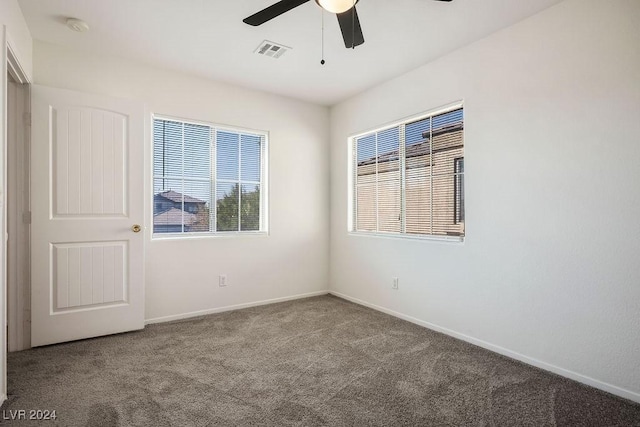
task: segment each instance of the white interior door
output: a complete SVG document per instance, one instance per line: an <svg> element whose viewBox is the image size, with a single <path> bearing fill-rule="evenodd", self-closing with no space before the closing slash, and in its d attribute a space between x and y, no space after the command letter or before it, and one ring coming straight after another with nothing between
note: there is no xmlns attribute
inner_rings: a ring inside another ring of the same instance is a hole
<svg viewBox="0 0 640 427"><path fill-rule="evenodd" d="M32 335L31 346L37 346L133 330L144 328L143 229L135 233L134 225L142 225L144 217L144 105L138 102L33 85L32 90Z"/></svg>

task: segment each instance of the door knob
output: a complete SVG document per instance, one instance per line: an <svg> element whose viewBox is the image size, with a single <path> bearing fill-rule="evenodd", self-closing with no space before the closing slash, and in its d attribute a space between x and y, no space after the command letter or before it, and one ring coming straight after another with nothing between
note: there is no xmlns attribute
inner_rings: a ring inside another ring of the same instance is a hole
<svg viewBox="0 0 640 427"><path fill-rule="evenodd" d="M132 227L132 231L135 233L137 233L141 231L141 226L137 224L134 224Z"/></svg>

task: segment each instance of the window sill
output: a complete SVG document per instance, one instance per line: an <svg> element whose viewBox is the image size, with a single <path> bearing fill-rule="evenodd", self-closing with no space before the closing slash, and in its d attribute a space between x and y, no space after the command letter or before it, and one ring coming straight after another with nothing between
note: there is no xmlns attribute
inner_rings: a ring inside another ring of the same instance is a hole
<svg viewBox="0 0 640 427"><path fill-rule="evenodd" d="M443 243L464 244L465 236L449 236L427 235L416 235L392 233L368 232L361 232L349 231L348 235L352 237L382 238L388 239L428 241Z"/></svg>
<svg viewBox="0 0 640 427"><path fill-rule="evenodd" d="M152 234L151 241L170 241L181 240L204 239L217 239L240 238L253 238L268 237L270 232L264 231L257 231L255 232L229 232L207 233L160 233Z"/></svg>

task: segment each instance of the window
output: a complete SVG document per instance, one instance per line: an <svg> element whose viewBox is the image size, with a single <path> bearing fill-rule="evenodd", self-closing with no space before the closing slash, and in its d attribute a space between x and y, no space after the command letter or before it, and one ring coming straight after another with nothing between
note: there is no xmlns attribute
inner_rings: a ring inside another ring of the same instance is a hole
<svg viewBox="0 0 640 427"><path fill-rule="evenodd" d="M460 104L450 109L414 119L392 126L352 137L352 175L351 230L356 232L389 233L405 235L464 236L464 172L463 109Z"/></svg>
<svg viewBox="0 0 640 427"><path fill-rule="evenodd" d="M153 161L154 233L182 233L255 232L266 231L265 216L265 164L266 134L223 128L201 123L186 122L169 119L155 118L153 122Z"/></svg>

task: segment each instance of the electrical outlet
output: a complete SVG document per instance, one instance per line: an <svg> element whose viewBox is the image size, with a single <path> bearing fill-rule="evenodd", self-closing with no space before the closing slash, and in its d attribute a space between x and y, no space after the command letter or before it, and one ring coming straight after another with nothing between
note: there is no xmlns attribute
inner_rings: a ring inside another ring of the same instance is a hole
<svg viewBox="0 0 640 427"><path fill-rule="evenodd" d="M227 275L223 274L224 275L219 275L219 286L222 287L226 287L227 285Z"/></svg>
<svg viewBox="0 0 640 427"><path fill-rule="evenodd" d="M399 280L396 276L395 278L394 276L392 284L392 289L397 290L398 290Z"/></svg>

